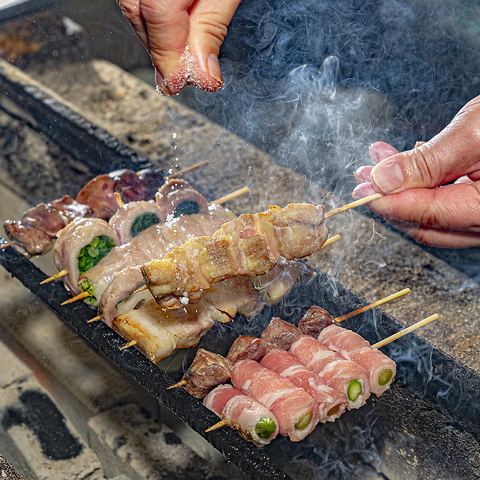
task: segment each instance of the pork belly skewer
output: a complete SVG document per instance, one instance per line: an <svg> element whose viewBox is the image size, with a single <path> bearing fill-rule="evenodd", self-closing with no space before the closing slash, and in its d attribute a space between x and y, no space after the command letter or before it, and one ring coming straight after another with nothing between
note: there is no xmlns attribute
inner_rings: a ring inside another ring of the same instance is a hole
<svg viewBox="0 0 480 480"><path fill-rule="evenodd" d="M227 223L211 237L198 237L190 239L183 245L174 249L162 259L149 262L141 267L145 282L158 303L167 308L177 308L189 301L198 301L203 291L213 284L236 275L254 276L266 273L283 257L287 259L302 258L318 251L328 238L328 228L324 220L324 207L305 204L291 204L283 209L279 207L270 207L269 211L254 215L246 214L233 221Z"/></svg>
<svg viewBox="0 0 480 480"><path fill-rule="evenodd" d="M270 270L281 257L289 259L306 257L318 251L328 238L328 227L325 221L325 210L323 205L291 204L284 208L271 206L269 211L253 215L246 214L225 225L211 237L191 239L180 247L176 248L162 259L153 261L141 267L147 285L157 302L166 308L177 308L189 301L198 301L204 289L213 283L238 275L252 276L262 274ZM375 195L352 203L329 213L330 216L368 202L379 197Z"/></svg>
<svg viewBox="0 0 480 480"><path fill-rule="evenodd" d="M175 349L195 346L203 335L213 326L215 321L226 322L231 321L237 312L244 315L248 318L259 312L264 306L260 298L248 279L243 277L237 277L217 284L207 291L198 304L190 304L181 309L162 309L152 298L142 305L142 301L136 308L112 318L110 325L124 338L131 342L124 347L135 345L154 363L171 354Z"/></svg>
<svg viewBox="0 0 480 480"><path fill-rule="evenodd" d="M264 302L248 277L238 276L213 285L205 294L198 304L190 304L181 309L163 309L154 302L148 291L142 293L151 299L143 307L134 309L134 305L139 301L138 297L133 299L129 306L119 306L118 310L126 308L127 312L119 315L109 321L108 316L103 318L105 322L112 325L126 340L138 340L138 345L143 352L156 363L160 358L159 353L165 356L171 353L171 348L181 348L187 345L189 334L178 324L178 331L171 327L168 318L183 318L189 311L198 316L202 306L208 299L209 318L223 323L231 321L237 313L242 314L250 318L263 309ZM309 277L314 273L312 269L301 262L286 262L277 264L274 269L277 274L275 278L271 278L268 288L278 302L281 294L285 295L299 278ZM143 326L144 321L148 330L148 338L144 339ZM124 271L116 278L128 273ZM150 357L152 351L157 352L159 352ZM165 345L161 349L156 345ZM129 346L136 344L130 341ZM165 322L168 328L165 330Z"/></svg>
<svg viewBox="0 0 480 480"><path fill-rule="evenodd" d="M278 422L273 413L261 404L252 398L244 394L230 385L219 385L206 396L203 403L209 409L223 419L223 420L205 431L208 432L225 425L229 425L233 428L238 431L241 436L259 446L263 446L268 444L275 439L279 431L278 426Z"/></svg>
<svg viewBox="0 0 480 480"><path fill-rule="evenodd" d="M279 433L290 438L294 442L302 440L314 429L318 422L318 411L315 401L301 388L297 387L287 379L251 360L243 360L236 363L232 369L232 385L246 395L253 397L272 412L278 420Z"/></svg>

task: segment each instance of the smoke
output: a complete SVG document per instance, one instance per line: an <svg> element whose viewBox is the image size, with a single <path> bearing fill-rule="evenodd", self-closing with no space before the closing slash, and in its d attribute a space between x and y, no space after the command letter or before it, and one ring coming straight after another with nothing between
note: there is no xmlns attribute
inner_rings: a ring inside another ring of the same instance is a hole
<svg viewBox="0 0 480 480"><path fill-rule="evenodd" d="M221 52L220 59L225 81L222 91L213 95L191 88L181 94L180 99L209 118L271 154L277 163L304 173L315 183L341 196L352 190L354 169L367 161L367 146L375 140L391 141L399 149L413 146L415 140L427 140L445 126L462 105L480 92L479 79L478 39L467 19L479 12L466 9L461 1L380 0L369 2L354 0L254 0L244 0L235 14Z"/></svg>

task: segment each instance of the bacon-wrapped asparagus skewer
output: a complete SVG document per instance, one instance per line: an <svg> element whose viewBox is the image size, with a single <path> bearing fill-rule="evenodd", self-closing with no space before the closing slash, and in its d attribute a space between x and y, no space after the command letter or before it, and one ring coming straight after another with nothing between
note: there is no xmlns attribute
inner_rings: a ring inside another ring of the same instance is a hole
<svg viewBox="0 0 480 480"><path fill-rule="evenodd" d="M323 422L329 421L332 422L343 414L347 406L347 399L345 394L337 391L328 385L324 379L310 370L296 357L292 354L282 349L273 349L264 356L260 364L286 378L298 387L302 388L317 402L319 422Z"/></svg>
<svg viewBox="0 0 480 480"><path fill-rule="evenodd" d="M222 425L229 425L238 431L242 437L254 443L258 446L263 446L269 444L279 433L278 422L273 413L264 406L251 397L245 395L240 391L229 385L220 385L210 392L204 399L204 405L223 419L222 423L209 428L207 432L217 428Z"/></svg>
<svg viewBox="0 0 480 480"><path fill-rule="evenodd" d="M300 441L313 431L319 420L316 401L301 388L297 387L289 380L266 368L252 360L243 360L236 363L232 369L232 385L246 395L253 397L272 412L278 420L279 434L289 437L291 441Z"/></svg>

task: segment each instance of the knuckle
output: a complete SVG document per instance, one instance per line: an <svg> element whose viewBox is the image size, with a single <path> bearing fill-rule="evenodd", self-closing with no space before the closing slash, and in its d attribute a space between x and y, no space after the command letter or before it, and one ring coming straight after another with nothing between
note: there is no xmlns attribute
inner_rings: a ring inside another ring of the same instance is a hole
<svg viewBox="0 0 480 480"><path fill-rule="evenodd" d="M420 180L422 186L437 186L439 179L443 178L442 166L441 162L437 162L434 153L428 144L412 149L412 156L410 164L411 168L407 169L407 175L411 176L412 178Z"/></svg>
<svg viewBox="0 0 480 480"><path fill-rule="evenodd" d="M215 12L204 12L196 17L196 28L198 28L200 32L213 36L222 43L227 33L227 27L228 23L222 14Z"/></svg>

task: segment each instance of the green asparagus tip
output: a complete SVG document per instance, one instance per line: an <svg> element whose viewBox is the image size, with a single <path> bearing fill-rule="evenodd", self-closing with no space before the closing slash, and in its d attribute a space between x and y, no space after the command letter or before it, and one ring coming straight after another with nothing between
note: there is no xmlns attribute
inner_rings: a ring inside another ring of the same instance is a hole
<svg viewBox="0 0 480 480"><path fill-rule="evenodd" d="M355 402L360 394L362 393L362 387L361 383L357 380L351 380L348 386L347 395L349 400L353 402Z"/></svg>
<svg viewBox="0 0 480 480"><path fill-rule="evenodd" d="M296 428L301 429L305 429L310 423L313 417L313 412L310 412L301 417L301 418L295 425Z"/></svg>
<svg viewBox="0 0 480 480"><path fill-rule="evenodd" d="M378 380L378 384L381 386L383 386L387 384L392 379L393 375L393 371L389 369L385 369L387 370L383 370L379 375Z"/></svg>
<svg viewBox="0 0 480 480"><path fill-rule="evenodd" d="M259 437L265 439L269 439L275 431L277 426L274 420L270 417L264 417L257 423L255 431Z"/></svg>

